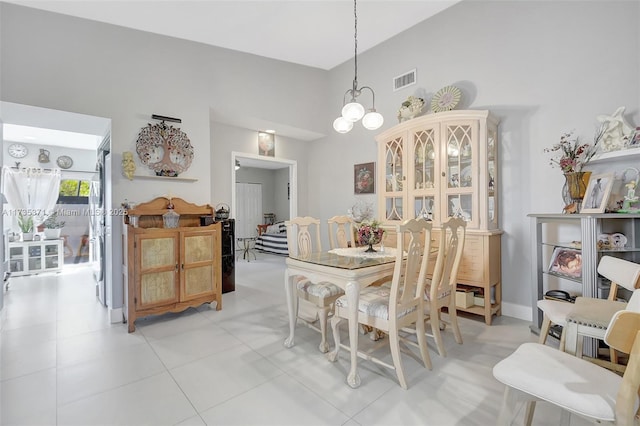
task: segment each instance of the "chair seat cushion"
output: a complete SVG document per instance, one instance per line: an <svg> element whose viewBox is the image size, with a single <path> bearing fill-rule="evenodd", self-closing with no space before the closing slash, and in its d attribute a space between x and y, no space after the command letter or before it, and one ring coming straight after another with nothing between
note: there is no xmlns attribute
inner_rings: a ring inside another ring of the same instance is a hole
<svg viewBox="0 0 640 426"><path fill-rule="evenodd" d="M306 279L304 279L297 282L296 287L299 292L306 293L312 296L317 297L321 299L325 299L337 296L345 292L338 286L334 284L327 282L323 282L315 283L310 281Z"/></svg>
<svg viewBox="0 0 640 426"><path fill-rule="evenodd" d="M602 299L584 297L577 297L573 307L567 316L567 321L579 324L602 329L606 329L614 314L619 311L625 309L627 303Z"/></svg>
<svg viewBox="0 0 640 426"><path fill-rule="evenodd" d="M358 311L366 315L386 320L389 320L389 310L390 288L385 286L371 286L364 289L360 292L358 306ZM348 307L348 301L346 295L336 299L336 306L347 309ZM398 317L402 317L416 310L416 307L399 312Z"/></svg>
<svg viewBox="0 0 640 426"><path fill-rule="evenodd" d="M494 366L493 374L496 379L508 386L576 413L602 420L611 421L615 420L615 405L617 393L622 381L621 377L604 368L551 347L535 343L524 343L512 354Z"/></svg>
<svg viewBox="0 0 640 426"><path fill-rule="evenodd" d="M550 319L551 323L559 325L564 327L566 325L567 319L568 314L572 311L574 307L573 303L559 301L557 300L542 299L537 301L537 307Z"/></svg>

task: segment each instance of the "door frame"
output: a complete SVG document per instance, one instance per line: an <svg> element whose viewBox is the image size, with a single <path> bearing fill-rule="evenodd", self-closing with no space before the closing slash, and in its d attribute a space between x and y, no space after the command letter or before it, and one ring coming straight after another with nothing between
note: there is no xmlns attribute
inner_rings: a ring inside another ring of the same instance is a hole
<svg viewBox="0 0 640 426"><path fill-rule="evenodd" d="M232 215L235 219L236 205L236 172L235 168L236 160L247 159L265 164L265 168L275 169L279 167L272 167L280 165L280 168L288 167L289 171L290 196L289 197L289 218L297 217L297 161L287 159L272 157L268 157L255 154L233 151L231 154L231 181L232 185L231 196L231 209Z"/></svg>

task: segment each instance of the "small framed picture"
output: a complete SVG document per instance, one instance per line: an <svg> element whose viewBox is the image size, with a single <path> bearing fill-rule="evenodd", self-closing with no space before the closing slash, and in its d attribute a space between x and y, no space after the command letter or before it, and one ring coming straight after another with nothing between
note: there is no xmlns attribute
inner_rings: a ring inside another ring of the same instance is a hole
<svg viewBox="0 0 640 426"><path fill-rule="evenodd" d="M554 249L549 267L549 272L573 278L581 278L582 270L581 250L577 249L561 247L555 247Z"/></svg>
<svg viewBox="0 0 640 426"><path fill-rule="evenodd" d="M591 175L589 182L586 189L580 213L604 213L606 208L613 184L614 177L613 173L607 173L605 174Z"/></svg>
<svg viewBox="0 0 640 426"><path fill-rule="evenodd" d="M370 163L358 164L354 166L354 194L371 194L375 193L375 162Z"/></svg>
<svg viewBox="0 0 640 426"><path fill-rule="evenodd" d="M259 155L267 156L271 157L275 157L275 134L266 132L258 132L258 145Z"/></svg>

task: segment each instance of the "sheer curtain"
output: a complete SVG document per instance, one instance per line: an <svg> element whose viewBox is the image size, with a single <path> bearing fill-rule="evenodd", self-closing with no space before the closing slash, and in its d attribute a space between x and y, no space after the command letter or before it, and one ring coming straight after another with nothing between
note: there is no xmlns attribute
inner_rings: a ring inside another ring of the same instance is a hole
<svg viewBox="0 0 640 426"><path fill-rule="evenodd" d="M15 170L7 166L3 166L2 175L2 191L11 209L19 211L23 211L28 215L35 216L41 219L54 210L58 197L61 178L61 173L59 169L55 169L48 171L38 168L27 168Z"/></svg>

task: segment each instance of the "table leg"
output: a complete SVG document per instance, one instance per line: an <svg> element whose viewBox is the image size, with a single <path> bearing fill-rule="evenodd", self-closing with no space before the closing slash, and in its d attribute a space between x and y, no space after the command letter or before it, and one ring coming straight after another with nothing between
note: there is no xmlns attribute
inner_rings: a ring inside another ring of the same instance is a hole
<svg viewBox="0 0 640 426"><path fill-rule="evenodd" d="M349 373L347 377L347 381L350 387L355 388L359 387L361 383L361 379L357 372L358 346L358 338L359 334L358 329L358 307L360 290L360 286L357 281L347 282L345 290L349 308L349 314L348 323L349 333L350 351L351 365Z"/></svg>
<svg viewBox="0 0 640 426"><path fill-rule="evenodd" d="M284 284L288 311L289 323L289 336L285 339L284 344L285 347L290 348L294 345L294 337L296 321L297 311L297 297L295 293L294 282L294 276L291 276L287 268L285 271L285 280Z"/></svg>

